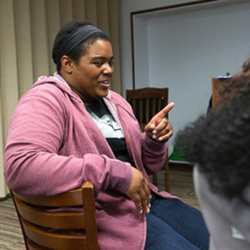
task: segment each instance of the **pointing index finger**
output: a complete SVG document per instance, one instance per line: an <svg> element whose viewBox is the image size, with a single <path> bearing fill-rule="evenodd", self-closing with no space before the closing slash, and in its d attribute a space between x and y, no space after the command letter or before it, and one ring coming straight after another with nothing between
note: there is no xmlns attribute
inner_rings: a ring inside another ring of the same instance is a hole
<svg viewBox="0 0 250 250"><path fill-rule="evenodd" d="M175 104L174 102L171 102L167 104L157 115L157 116L161 116L164 117L174 108Z"/></svg>

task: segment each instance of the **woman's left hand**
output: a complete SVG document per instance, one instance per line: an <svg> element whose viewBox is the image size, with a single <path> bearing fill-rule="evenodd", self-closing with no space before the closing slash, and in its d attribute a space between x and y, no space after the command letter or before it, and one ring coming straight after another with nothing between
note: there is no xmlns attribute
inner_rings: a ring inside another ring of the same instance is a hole
<svg viewBox="0 0 250 250"><path fill-rule="evenodd" d="M153 117L145 127L144 130L148 136L152 137L154 140L163 142L167 141L171 137L173 133L173 129L171 124L167 118L166 117L168 113L172 110L175 104L172 102L171 102L167 105Z"/></svg>

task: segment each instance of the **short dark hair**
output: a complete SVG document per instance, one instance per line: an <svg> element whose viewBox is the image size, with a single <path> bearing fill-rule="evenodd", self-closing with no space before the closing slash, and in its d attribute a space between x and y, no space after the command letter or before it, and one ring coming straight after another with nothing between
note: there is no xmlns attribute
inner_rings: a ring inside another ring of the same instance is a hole
<svg viewBox="0 0 250 250"><path fill-rule="evenodd" d="M87 48L97 40L100 39L110 41L110 40L107 34L103 32L95 33L94 33L81 43L77 45L71 50L65 54L63 53L61 45L65 39L66 39L78 30L78 29L88 25L96 26L92 24L87 22L71 22L67 24L57 33L57 34L55 38L53 47L52 52L52 56L53 60L56 65L57 71L60 71L61 67L61 63L60 61L62 56L65 55L69 56L70 58L76 62L78 62L81 56L83 56L86 52Z"/></svg>
<svg viewBox="0 0 250 250"><path fill-rule="evenodd" d="M177 135L176 140L177 146L182 148L187 159L193 163L197 163L200 170L206 177L212 191L230 199L236 197L240 198L241 200L246 201L243 194L245 189L250 184L250 95L250 85L244 84L244 88L240 92L228 102L206 116L204 115L198 118L195 122L188 126ZM238 76L237 79L241 82L245 81L247 76Z"/></svg>

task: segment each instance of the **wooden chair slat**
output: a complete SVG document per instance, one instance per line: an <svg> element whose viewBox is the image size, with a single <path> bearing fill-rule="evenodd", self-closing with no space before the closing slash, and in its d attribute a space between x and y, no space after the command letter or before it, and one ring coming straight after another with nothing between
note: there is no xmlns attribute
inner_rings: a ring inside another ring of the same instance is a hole
<svg viewBox="0 0 250 250"><path fill-rule="evenodd" d="M77 249L87 249L86 238L86 236L80 235L73 235L65 234L61 233L61 234L53 232L46 231L32 225L24 221L23 222L24 231L28 238L32 239L32 241L39 245L41 245L47 248L52 249L68 250Z"/></svg>
<svg viewBox="0 0 250 250"><path fill-rule="evenodd" d="M40 246L29 240L27 240L27 245L29 250L50 250L50 249L43 247Z"/></svg>
<svg viewBox="0 0 250 250"><path fill-rule="evenodd" d="M157 99L153 98L152 99L152 111L151 109L152 113L151 115L158 113L157 112Z"/></svg>
<svg viewBox="0 0 250 250"><path fill-rule="evenodd" d="M17 198L15 198L16 203L17 203L19 208L19 212L22 218L34 224L45 227L70 229L74 228L77 229L83 229L86 227L84 217L82 210L73 212L73 211L68 212L64 211L51 211L51 212L41 209L33 207L30 205L22 201Z"/></svg>
<svg viewBox="0 0 250 250"><path fill-rule="evenodd" d="M162 109L162 99L161 98L156 100L157 112Z"/></svg>
<svg viewBox="0 0 250 250"><path fill-rule="evenodd" d="M132 99L131 104L133 109L135 109L136 105L136 100L134 99Z"/></svg>
<svg viewBox="0 0 250 250"><path fill-rule="evenodd" d="M15 193L15 196L20 199L33 205L35 205L51 207L70 206L81 206L82 204L82 202L81 189L76 189L76 190L53 196L53 199L51 199L51 196L35 196L25 197L18 195L20 194Z"/></svg>

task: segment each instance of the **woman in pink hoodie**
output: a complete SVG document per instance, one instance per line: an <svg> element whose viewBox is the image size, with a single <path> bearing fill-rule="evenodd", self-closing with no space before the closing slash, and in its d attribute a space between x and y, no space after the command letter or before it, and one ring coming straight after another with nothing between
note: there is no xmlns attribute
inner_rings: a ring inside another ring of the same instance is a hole
<svg viewBox="0 0 250 250"><path fill-rule="evenodd" d="M170 103L161 111L153 117L145 127L145 132L141 133L139 125L129 104L118 94L110 90L113 67L113 55L111 42L104 32L91 24L75 22L67 25L57 34L53 49L53 59L57 67L57 73L48 77L40 77L30 90L21 98L11 122L5 152L5 174L8 185L14 191L23 195L52 195L64 192L78 187L86 180L91 181L95 187L98 234L98 241L101 249L124 249L137 250L148 249L152 250L159 249L182 250L207 249L208 243L208 233L200 213L166 192L159 193L156 187L149 182L148 175L160 170L166 156L166 142L171 136L173 132L171 125L165 117L168 112L173 108L174 104Z"/></svg>

